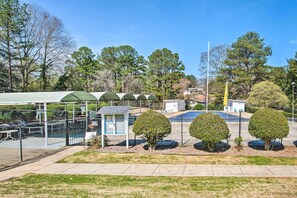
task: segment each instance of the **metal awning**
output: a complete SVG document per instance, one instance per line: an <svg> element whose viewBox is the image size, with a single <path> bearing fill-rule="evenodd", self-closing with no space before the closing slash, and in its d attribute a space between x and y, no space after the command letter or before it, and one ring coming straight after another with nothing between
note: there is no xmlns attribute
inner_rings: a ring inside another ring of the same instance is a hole
<svg viewBox="0 0 297 198"><path fill-rule="evenodd" d="M155 100L157 98L153 95L145 95L146 99L149 100Z"/></svg>
<svg viewBox="0 0 297 198"><path fill-rule="evenodd" d="M134 96L136 100L147 100L145 96L146 95L140 94L135 94L132 96Z"/></svg>
<svg viewBox="0 0 297 198"><path fill-rule="evenodd" d="M129 93L117 93L118 97L119 95L120 100L125 101L131 101L132 99L132 101L136 100L136 99L133 94Z"/></svg>
<svg viewBox="0 0 297 198"><path fill-rule="evenodd" d="M66 102L64 103L71 102L78 102L93 101L97 101L96 97L95 97L89 93L84 91L59 91L57 92L30 92L8 93L0 93L0 105L16 105L20 104L41 103L57 103Z"/></svg>
<svg viewBox="0 0 297 198"><path fill-rule="evenodd" d="M97 113L98 114L124 114L129 113L129 107L127 106L105 106L101 108Z"/></svg>
<svg viewBox="0 0 297 198"><path fill-rule="evenodd" d="M91 94L99 101L119 101L120 99L120 98L116 93L110 92L93 92L89 93Z"/></svg>

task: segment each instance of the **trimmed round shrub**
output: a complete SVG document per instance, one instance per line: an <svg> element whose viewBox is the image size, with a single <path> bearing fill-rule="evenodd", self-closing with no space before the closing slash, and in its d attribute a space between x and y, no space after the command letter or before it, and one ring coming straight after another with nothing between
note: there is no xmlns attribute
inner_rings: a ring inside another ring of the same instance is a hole
<svg viewBox="0 0 297 198"><path fill-rule="evenodd" d="M248 128L249 133L254 137L258 138L264 141L264 146L265 150L271 149L271 141L277 139L281 139L287 136L289 132L289 126L288 121L282 112L275 110L267 108L266 108L258 110L254 113L250 120Z"/></svg>
<svg viewBox="0 0 297 198"><path fill-rule="evenodd" d="M211 113L205 113L196 117L192 123L191 124L189 130L191 136L201 140L205 145L207 150L212 151L214 150L215 146L215 144L219 142L223 139L227 139L229 134L229 130L227 125L225 121L218 115Z"/></svg>
<svg viewBox="0 0 297 198"><path fill-rule="evenodd" d="M204 106L202 104L198 103L194 106L194 110L203 110L204 108Z"/></svg>
<svg viewBox="0 0 297 198"><path fill-rule="evenodd" d="M169 120L163 115L154 111L150 110L146 112L141 114L136 120L133 127L133 132L137 135L142 135L146 138L150 151L155 150L155 148L157 144L157 142L161 140L169 134L171 133L171 124Z"/></svg>

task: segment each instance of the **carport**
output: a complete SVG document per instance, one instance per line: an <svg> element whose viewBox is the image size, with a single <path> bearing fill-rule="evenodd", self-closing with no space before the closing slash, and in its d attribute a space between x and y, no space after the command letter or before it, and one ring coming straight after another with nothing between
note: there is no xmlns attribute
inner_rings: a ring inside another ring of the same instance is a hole
<svg viewBox="0 0 297 198"><path fill-rule="evenodd" d="M47 104L50 103L81 103L85 102L87 107L87 102L90 101L97 101L97 98L91 94L87 92L81 91L61 91L57 92L32 92L10 93L0 93L0 105L14 105L35 104L39 104L39 109L43 103L43 107L44 108L39 110L43 110L44 116L44 124L45 142L45 146L48 146L48 134L47 111ZM86 120L88 116L86 114Z"/></svg>
<svg viewBox="0 0 297 198"><path fill-rule="evenodd" d="M134 94L134 98L135 97L138 102L139 100L139 104L140 112L141 114L142 102L143 101L144 101L148 99L144 96L146 95L140 94Z"/></svg>
<svg viewBox="0 0 297 198"><path fill-rule="evenodd" d="M111 106L113 105L113 101L119 101L121 100L119 96L115 93L111 92L106 91L108 92L93 92L89 93L92 94L100 103L100 101L104 101L108 102L109 101L111 102Z"/></svg>

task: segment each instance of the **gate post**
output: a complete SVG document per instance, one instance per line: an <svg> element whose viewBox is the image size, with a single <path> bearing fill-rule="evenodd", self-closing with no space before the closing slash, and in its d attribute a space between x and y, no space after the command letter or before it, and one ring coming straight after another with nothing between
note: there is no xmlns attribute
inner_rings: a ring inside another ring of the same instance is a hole
<svg viewBox="0 0 297 198"><path fill-rule="evenodd" d="M69 124L68 115L68 111L65 112L66 122L66 146L69 146Z"/></svg>

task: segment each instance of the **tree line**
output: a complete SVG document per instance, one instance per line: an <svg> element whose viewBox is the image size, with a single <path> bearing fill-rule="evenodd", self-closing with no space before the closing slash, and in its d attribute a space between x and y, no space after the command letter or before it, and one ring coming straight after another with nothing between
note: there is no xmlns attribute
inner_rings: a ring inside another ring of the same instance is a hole
<svg viewBox="0 0 297 198"><path fill-rule="evenodd" d="M277 96L281 91L292 101L292 82L296 82L297 78L297 51L295 57L287 59L287 65L283 66L275 66L267 65L267 60L272 54L272 47L265 44L264 39L256 32L250 31L238 38L231 46L227 45L221 45L211 48L210 53L210 91L214 99L213 103L222 105L226 80L229 84L229 98L236 99L248 99L255 85L265 81L269 81L273 83L270 87L271 89L275 84L281 89L279 90L276 88L271 93L270 98L279 97ZM207 61L207 52L203 52L201 55L200 62L201 74L204 75L206 71ZM266 84L260 84L264 86L257 87L256 91L259 93L263 93ZM285 107L289 104L284 104L285 99L280 103L280 107ZM256 98L252 98L253 101Z"/></svg>
<svg viewBox="0 0 297 198"><path fill-rule="evenodd" d="M62 20L37 5L23 4L16 0L0 0L0 88L2 92L68 90L105 91L144 93L152 93L159 99L184 98L183 91L190 87L205 86L205 77L197 78L193 75L185 75L184 71L185 67L178 54L166 48L156 50L146 58L139 54L136 49L128 45L104 47L99 54L95 54L88 46L83 46L77 49L74 40L63 24ZM294 58L287 59L288 65L279 67L267 65L267 58L272 55L271 46L265 44L264 40L257 32L247 32L230 45L221 45L212 47L210 51L210 71L211 77L209 85L211 96L215 99L211 102L222 105L225 84L228 80L230 89L229 98L240 99L247 99L254 85L260 82L269 80L277 85L285 92L287 96L291 96L292 90L290 83L297 80L297 52ZM199 70L202 77L206 73L207 52L201 53Z"/></svg>
<svg viewBox="0 0 297 198"><path fill-rule="evenodd" d="M186 77L184 73L184 66L177 53L175 53L165 48L156 50L146 59L142 56L132 47L128 45L105 47L99 55L94 54L90 48L84 46L75 51L75 42L60 19L43 9L35 5L22 4L17 0L0 0L0 70L1 74L0 85L2 92L33 91L66 90L105 91L142 93L153 93L160 99L166 99L174 97L173 85L177 83L181 78Z"/></svg>

